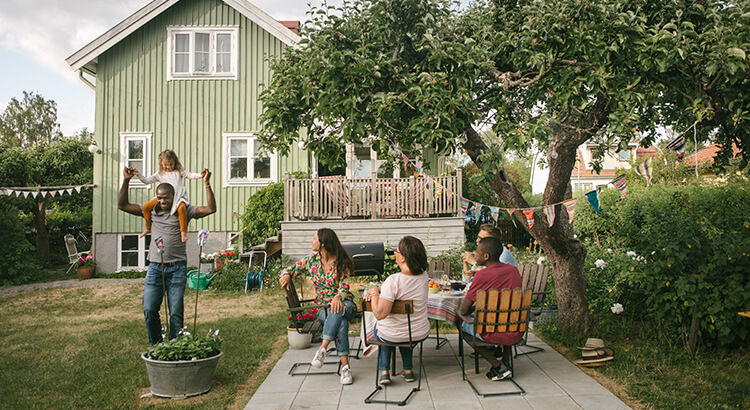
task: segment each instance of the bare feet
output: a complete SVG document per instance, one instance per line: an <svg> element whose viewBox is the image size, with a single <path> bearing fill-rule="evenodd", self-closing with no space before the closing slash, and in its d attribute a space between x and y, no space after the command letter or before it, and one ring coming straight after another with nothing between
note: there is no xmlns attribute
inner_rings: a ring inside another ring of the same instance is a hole
<svg viewBox="0 0 750 410"><path fill-rule="evenodd" d="M181 240L182 242L186 242L188 240L188 236L187 232L185 232L181 231Z"/></svg>
<svg viewBox="0 0 750 410"><path fill-rule="evenodd" d="M144 237L151 232L149 229L145 229L139 236L139 238L143 238ZM184 240L183 241L184 243Z"/></svg>

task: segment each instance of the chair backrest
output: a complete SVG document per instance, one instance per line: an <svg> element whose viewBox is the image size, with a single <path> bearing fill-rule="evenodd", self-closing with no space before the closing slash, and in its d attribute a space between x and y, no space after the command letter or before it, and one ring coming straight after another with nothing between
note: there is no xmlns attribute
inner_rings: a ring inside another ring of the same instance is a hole
<svg viewBox="0 0 750 410"><path fill-rule="evenodd" d="M290 279L286 291L286 297L289 309L301 307L301 303L293 281L290 277Z"/></svg>
<svg viewBox="0 0 750 410"><path fill-rule="evenodd" d="M397 300L393 302L393 304L390 313L395 314L405 314L410 315L413 313L414 309L413 301L409 300L406 301L402 300ZM372 312L372 304L370 301L362 300L361 303L363 311L367 311Z"/></svg>
<svg viewBox="0 0 750 410"><path fill-rule="evenodd" d="M533 300L540 302L543 302L546 292L548 279L551 268L546 265L541 265L533 263L529 264L520 264L519 262L518 267L522 280L522 287L525 289L532 289L533 293Z"/></svg>
<svg viewBox="0 0 750 410"><path fill-rule="evenodd" d="M428 272L428 276L432 279L442 279L444 275L450 277L450 261L445 261L432 259L429 261Z"/></svg>
<svg viewBox="0 0 750 410"><path fill-rule="evenodd" d="M79 254L77 250L77 243L72 234L67 234L64 236L64 240L70 263L76 262L79 258Z"/></svg>
<svg viewBox="0 0 750 410"><path fill-rule="evenodd" d="M532 296L532 289L526 289L516 288L512 290L508 289L499 290L495 289L477 291L475 304L476 310L475 321L477 333L525 332L530 318L529 312Z"/></svg>

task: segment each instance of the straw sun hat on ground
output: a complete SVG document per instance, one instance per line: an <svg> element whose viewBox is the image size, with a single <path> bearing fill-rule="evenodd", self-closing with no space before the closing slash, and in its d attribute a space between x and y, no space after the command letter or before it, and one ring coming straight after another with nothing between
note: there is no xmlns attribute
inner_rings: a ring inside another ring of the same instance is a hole
<svg viewBox="0 0 750 410"><path fill-rule="evenodd" d="M605 346L603 339L593 338L588 338L584 347L577 347L581 350L582 360L576 361L576 364L583 366L598 366L610 361L613 360L614 350Z"/></svg>

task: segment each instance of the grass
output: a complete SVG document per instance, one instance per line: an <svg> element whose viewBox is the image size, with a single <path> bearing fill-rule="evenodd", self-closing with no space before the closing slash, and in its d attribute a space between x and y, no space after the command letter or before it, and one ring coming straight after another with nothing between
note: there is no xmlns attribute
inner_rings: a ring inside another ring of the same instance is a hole
<svg viewBox="0 0 750 410"><path fill-rule="evenodd" d="M41 290L0 299L0 309L4 314L4 325L0 331L0 354L6 358L0 372L0 394L3 408L132 408L136 407L243 408L288 345L284 326L286 311L283 295L277 290L240 294L203 292L199 295L198 332L219 328L224 342L224 355L219 363L210 394L182 400L153 398L141 399L141 395L150 391L148 376L140 355L148 346L141 304L142 285ZM189 289L185 295L185 322L192 332L195 292Z"/></svg>
<svg viewBox="0 0 750 410"><path fill-rule="evenodd" d="M658 339L658 329L642 327L624 322L619 326L603 329L597 337L603 338L608 346L615 350L615 359L607 365L583 370L634 408L677 409L704 409L708 408L729 409L750 409L750 352L742 350L726 354L704 351L692 356L688 354L685 347L672 345ZM534 329L545 341L572 361L580 359L580 352L575 346L582 346L585 340L563 335L554 323Z"/></svg>

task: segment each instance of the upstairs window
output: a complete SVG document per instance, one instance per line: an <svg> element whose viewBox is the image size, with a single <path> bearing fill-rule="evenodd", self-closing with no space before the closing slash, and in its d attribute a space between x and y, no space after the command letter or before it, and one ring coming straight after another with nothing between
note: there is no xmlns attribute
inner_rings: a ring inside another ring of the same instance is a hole
<svg viewBox="0 0 750 410"><path fill-rule="evenodd" d="M259 148L260 143L254 135L247 133L225 133L224 156L224 174L225 186L242 185L266 185L276 181L277 167L276 153L262 153Z"/></svg>
<svg viewBox="0 0 750 410"><path fill-rule="evenodd" d="M237 79L237 71L238 57L237 48L238 28L228 27L168 27L168 49L167 76L168 80L193 79Z"/></svg>

